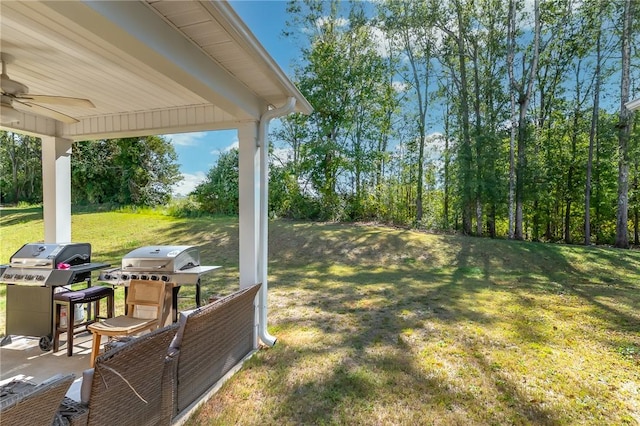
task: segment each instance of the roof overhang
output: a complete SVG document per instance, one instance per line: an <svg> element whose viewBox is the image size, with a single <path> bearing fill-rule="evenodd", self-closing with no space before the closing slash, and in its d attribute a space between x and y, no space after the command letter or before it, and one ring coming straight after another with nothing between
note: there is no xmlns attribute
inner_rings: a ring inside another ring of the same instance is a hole
<svg viewBox="0 0 640 426"><path fill-rule="evenodd" d="M285 104L290 97L296 98L296 111L309 114L312 107L261 45L226 1L19 1L3 0L0 4L0 50L11 57L7 72L11 79L26 84L31 94L86 98L92 101L96 108L46 105L79 121L71 124L23 111L18 114L20 122L4 125L2 129L39 136L53 136L76 140L85 140L238 128L239 123L257 120L270 108Z"/></svg>

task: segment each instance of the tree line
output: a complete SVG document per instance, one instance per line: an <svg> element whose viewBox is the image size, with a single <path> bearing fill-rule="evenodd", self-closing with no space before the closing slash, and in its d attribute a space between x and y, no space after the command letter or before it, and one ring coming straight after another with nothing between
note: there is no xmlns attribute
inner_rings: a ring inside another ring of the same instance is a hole
<svg viewBox="0 0 640 426"><path fill-rule="evenodd" d="M171 187L181 179L175 151L170 142L162 137L151 136L147 137L78 142L73 145L71 160L71 195L73 204L104 204L150 206L158 206L171 201ZM37 204L42 202L42 174L41 143L39 138L3 131L0 135L0 203L5 204L29 203Z"/></svg>
<svg viewBox="0 0 640 426"><path fill-rule="evenodd" d="M291 79L315 108L310 116L294 114L284 118L271 134L270 209L272 216L312 220L373 221L471 235L572 243L629 245L640 244L640 119L623 105L640 95L640 36L640 5L632 0L412 0L382 0L375 3L301 0L288 2L288 26L283 35L295 39L301 51ZM73 203L164 204L170 199L171 186L179 179L176 155L170 143L160 137L151 137L75 143L72 157ZM33 138L2 132L0 136L0 196L2 202L41 202L40 144ZM223 154L191 196L200 211L224 214L238 213L238 153L234 150Z"/></svg>
<svg viewBox="0 0 640 426"><path fill-rule="evenodd" d="M295 115L285 118L273 138L286 148L286 157L272 156L281 215L332 220L376 220L474 235L520 239L608 244L628 248L630 235L638 245L640 197L640 121L623 105L640 95L639 3L631 0L555 0L551 1L495 0L388 0L372 3L304 0L288 3L289 25L284 35L298 40L302 59L294 65L296 84L315 109L310 116Z"/></svg>

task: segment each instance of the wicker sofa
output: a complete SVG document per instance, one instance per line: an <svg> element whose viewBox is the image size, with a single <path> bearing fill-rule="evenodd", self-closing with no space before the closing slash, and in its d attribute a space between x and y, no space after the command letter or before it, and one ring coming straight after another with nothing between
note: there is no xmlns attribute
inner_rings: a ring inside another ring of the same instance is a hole
<svg viewBox="0 0 640 426"><path fill-rule="evenodd" d="M174 389L172 418L176 418L183 413L237 364L257 347L257 340L255 316L256 312L254 301L261 284L238 291L197 309L180 313L179 328L170 348L169 357L173 362Z"/></svg>
<svg viewBox="0 0 640 426"><path fill-rule="evenodd" d="M84 372L81 394L82 402L73 407L67 406L67 419L71 425L167 425L187 413L194 404L231 369L256 348L255 306L254 301L260 284L236 292L197 309L181 313L178 323L156 330L118 346L97 357L94 368Z"/></svg>
<svg viewBox="0 0 640 426"><path fill-rule="evenodd" d="M162 408L172 403L164 400L171 397L171 383L165 382L173 379L163 373L166 364L165 360L168 347L177 330L177 325L171 325L134 339L99 356L96 360L95 367L84 372L81 391L82 405L88 409L78 415L69 417L71 425L129 425L133 426L144 425L167 424L169 413Z"/></svg>

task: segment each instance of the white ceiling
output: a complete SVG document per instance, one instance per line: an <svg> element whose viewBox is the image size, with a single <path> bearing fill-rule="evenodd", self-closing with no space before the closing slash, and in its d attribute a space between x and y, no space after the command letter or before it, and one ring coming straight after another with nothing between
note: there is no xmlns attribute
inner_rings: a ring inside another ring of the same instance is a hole
<svg viewBox="0 0 640 426"><path fill-rule="evenodd" d="M79 123L69 124L31 114L24 114L19 123L3 129L38 135L58 136L78 140L234 128L243 121L259 119L269 106L281 106L290 97L296 98L298 112L310 113L311 107L226 1L19 1L1 0L0 5L0 51L11 56L6 72L11 78L28 86L31 94L87 98L93 102L95 109L53 105L47 106L78 119Z"/></svg>

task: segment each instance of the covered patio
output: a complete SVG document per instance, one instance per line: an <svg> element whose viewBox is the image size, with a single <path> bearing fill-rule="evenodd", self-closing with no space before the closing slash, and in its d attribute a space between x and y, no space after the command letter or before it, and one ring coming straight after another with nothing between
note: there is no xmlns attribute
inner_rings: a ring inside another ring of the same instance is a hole
<svg viewBox="0 0 640 426"><path fill-rule="evenodd" d="M3 69L1 130L39 137L42 142L44 243L74 242L71 221L71 154L76 141L229 129L237 129L239 142L240 193L239 242L239 290L262 283L257 299L256 328L259 340L266 345L273 345L277 339L267 331L267 249L268 127L271 119L294 112L311 113L310 105L226 1L167 1L144 0L120 2L100 1L3 1L0 5L0 41ZM2 355L1 379L23 375L39 381L58 372L80 372L87 367L85 354L91 344L78 339L73 357L67 358L64 350L54 354L41 352L28 343L13 342L14 353L25 360Z"/></svg>

